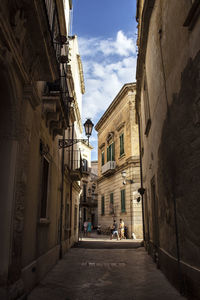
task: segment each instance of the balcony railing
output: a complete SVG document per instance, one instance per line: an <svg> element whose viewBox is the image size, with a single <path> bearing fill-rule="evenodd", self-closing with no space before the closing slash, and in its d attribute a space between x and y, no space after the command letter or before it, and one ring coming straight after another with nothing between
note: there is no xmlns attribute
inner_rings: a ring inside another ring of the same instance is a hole
<svg viewBox="0 0 200 300"><path fill-rule="evenodd" d="M116 162L114 161L111 161L107 162L107 163L103 165L101 170L103 175L109 174L113 172L114 172L114 171L116 167Z"/></svg>
<svg viewBox="0 0 200 300"><path fill-rule="evenodd" d="M73 180L78 181L82 178L82 166L83 168L82 162L81 151L79 150L64 150L66 151L65 160L65 164L66 168L70 171L71 177Z"/></svg>

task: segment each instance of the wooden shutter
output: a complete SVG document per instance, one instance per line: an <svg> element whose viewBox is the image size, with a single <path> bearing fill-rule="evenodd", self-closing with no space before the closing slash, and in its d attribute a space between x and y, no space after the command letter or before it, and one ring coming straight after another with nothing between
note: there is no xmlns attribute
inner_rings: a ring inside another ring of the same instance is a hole
<svg viewBox="0 0 200 300"><path fill-rule="evenodd" d="M105 163L105 160L104 151L102 153L102 161L101 159L102 167Z"/></svg>
<svg viewBox="0 0 200 300"><path fill-rule="evenodd" d="M121 212L125 212L126 209L125 204L125 190L121 190Z"/></svg>
<svg viewBox="0 0 200 300"><path fill-rule="evenodd" d="M109 145L107 148L107 162L110 161L109 149Z"/></svg>
<svg viewBox="0 0 200 300"><path fill-rule="evenodd" d="M110 145L112 150L111 151L111 156L112 154L111 160L114 161L115 159L115 143L114 142Z"/></svg>
<svg viewBox="0 0 200 300"><path fill-rule="evenodd" d="M105 205L104 200L104 196L102 196L101 201L101 214L104 215L105 211Z"/></svg>
<svg viewBox="0 0 200 300"><path fill-rule="evenodd" d="M114 204L113 197L113 193L110 193L110 214L113 214L114 212Z"/></svg>

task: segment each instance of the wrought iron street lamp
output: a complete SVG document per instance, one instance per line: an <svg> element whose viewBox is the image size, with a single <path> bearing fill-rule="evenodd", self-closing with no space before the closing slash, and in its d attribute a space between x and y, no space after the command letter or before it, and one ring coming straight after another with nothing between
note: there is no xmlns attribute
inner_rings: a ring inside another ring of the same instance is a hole
<svg viewBox="0 0 200 300"><path fill-rule="evenodd" d="M89 145L89 137L91 136L94 125L90 119L87 119L85 123L83 124L85 129L85 135L86 135L88 139L73 139L75 138L69 139L59 139L59 148L66 148L71 146L79 142L83 142L88 143L88 147Z"/></svg>
<svg viewBox="0 0 200 300"><path fill-rule="evenodd" d="M84 122L85 133L88 138L88 146L89 144L89 139L92 133L92 132L94 125L90 119L87 119L85 123Z"/></svg>

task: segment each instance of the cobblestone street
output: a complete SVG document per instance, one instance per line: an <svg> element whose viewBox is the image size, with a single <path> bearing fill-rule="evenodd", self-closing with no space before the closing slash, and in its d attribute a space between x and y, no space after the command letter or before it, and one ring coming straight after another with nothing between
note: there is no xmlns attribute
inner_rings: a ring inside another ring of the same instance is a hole
<svg viewBox="0 0 200 300"><path fill-rule="evenodd" d="M27 300L72 300L79 299L83 300L110 299L121 300L125 299L129 300L155 300L159 299L166 300L184 299L170 284L165 277L156 267L151 258L144 249L144 247L140 247L140 241L125 240L121 241L113 240L111 241L107 238L95 239L95 237L83 239L78 246L70 249L63 259L59 261L57 265L53 268L43 280L32 292L29 296Z"/></svg>

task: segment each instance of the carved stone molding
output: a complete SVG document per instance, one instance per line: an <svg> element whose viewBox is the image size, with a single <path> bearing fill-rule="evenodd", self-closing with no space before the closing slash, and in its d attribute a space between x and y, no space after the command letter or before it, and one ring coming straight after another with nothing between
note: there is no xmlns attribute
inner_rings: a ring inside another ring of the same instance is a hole
<svg viewBox="0 0 200 300"><path fill-rule="evenodd" d="M41 101L36 88L34 85L29 84L24 87L24 99L29 101L33 108L34 110L41 102Z"/></svg>
<svg viewBox="0 0 200 300"><path fill-rule="evenodd" d="M48 113L52 112L50 113L56 112L56 105L57 101L54 99L47 99L43 100L43 105L42 109L43 113Z"/></svg>
<svg viewBox="0 0 200 300"><path fill-rule="evenodd" d="M116 129L118 130L116 131L120 131L125 125L125 122L121 122L123 123L120 123Z"/></svg>
<svg viewBox="0 0 200 300"><path fill-rule="evenodd" d="M108 144L110 140L111 141L114 137L114 132L109 132L106 139L106 140Z"/></svg>

